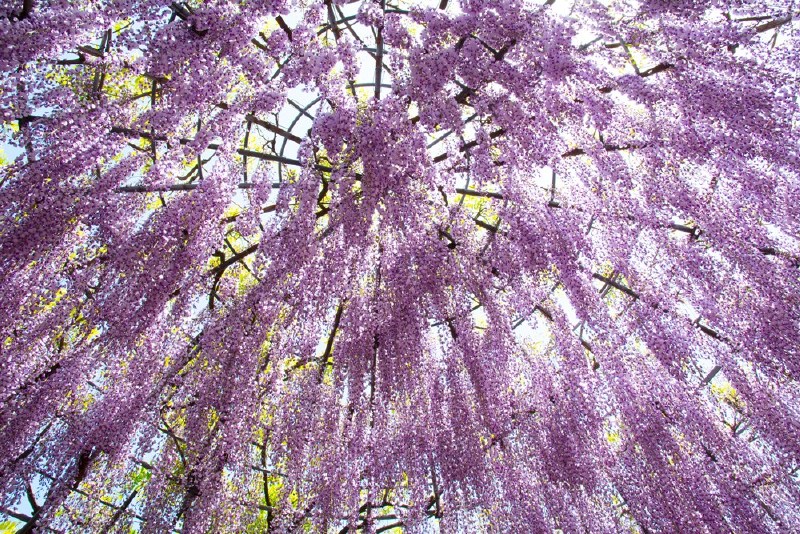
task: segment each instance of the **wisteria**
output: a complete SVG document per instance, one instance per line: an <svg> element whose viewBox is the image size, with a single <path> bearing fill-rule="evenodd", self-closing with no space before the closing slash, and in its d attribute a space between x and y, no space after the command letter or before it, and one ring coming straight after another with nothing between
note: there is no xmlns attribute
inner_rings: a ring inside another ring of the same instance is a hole
<svg viewBox="0 0 800 534"><path fill-rule="evenodd" d="M0 116L4 154L0 180L0 530L11 532L486 532L781 533L800 530L800 76L800 7L792 0L186 0L0 0Z"/></svg>

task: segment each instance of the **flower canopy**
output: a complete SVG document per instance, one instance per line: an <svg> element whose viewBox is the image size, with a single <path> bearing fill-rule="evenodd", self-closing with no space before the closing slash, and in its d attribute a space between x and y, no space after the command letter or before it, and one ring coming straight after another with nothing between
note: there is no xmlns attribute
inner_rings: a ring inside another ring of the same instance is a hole
<svg viewBox="0 0 800 534"><path fill-rule="evenodd" d="M0 505L5 527L22 532L787 532L800 528L800 134L798 130L800 53L794 0L337 1L333 0L2 0L0 24L0 107L6 156L0 175Z"/></svg>

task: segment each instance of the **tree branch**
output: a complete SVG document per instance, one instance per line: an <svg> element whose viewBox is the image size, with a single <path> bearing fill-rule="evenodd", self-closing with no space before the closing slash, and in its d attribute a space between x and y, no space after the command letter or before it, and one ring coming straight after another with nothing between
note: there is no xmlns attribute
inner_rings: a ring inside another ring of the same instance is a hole
<svg viewBox="0 0 800 534"><path fill-rule="evenodd" d="M321 383L323 378L324 372L328 365L332 365L331 358L334 339L338 331L346 299L343 299L338 306L333 323L332 329L327 341L325 350L320 359L320 365L319 382Z"/></svg>

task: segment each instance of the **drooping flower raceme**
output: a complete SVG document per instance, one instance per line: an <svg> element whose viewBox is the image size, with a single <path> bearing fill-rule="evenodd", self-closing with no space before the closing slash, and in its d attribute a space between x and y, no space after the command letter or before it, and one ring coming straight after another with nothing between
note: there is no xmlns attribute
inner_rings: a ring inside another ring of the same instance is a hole
<svg viewBox="0 0 800 534"><path fill-rule="evenodd" d="M344 1L190 2L13 0L3 2L0 106L7 157L0 176L0 433L0 513L24 531L270 532L431 532L788 532L800 526L800 352L800 193L797 6L786 0L766 2L591 0L418 2Z"/></svg>

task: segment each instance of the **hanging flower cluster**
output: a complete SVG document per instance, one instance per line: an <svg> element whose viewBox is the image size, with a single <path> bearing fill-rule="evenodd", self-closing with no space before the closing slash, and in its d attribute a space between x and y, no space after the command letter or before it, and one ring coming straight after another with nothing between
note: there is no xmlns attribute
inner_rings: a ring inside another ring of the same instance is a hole
<svg viewBox="0 0 800 534"><path fill-rule="evenodd" d="M19 531L268 532L788 532L800 528L800 137L798 8L788 0L604 0L318 1L204 2L3 0L0 10L0 117L6 156L0 175L0 515Z"/></svg>

